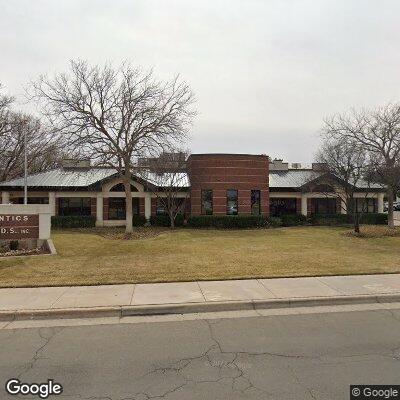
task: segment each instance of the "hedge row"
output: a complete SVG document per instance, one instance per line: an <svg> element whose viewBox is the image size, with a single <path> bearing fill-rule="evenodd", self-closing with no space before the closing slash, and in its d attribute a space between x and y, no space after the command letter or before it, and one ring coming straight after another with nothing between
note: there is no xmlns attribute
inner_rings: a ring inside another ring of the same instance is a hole
<svg viewBox="0 0 400 400"><path fill-rule="evenodd" d="M278 218L270 218L263 216L223 216L203 215L200 216L193 216L189 217L187 224L189 227L198 228L210 227L214 228L225 229L232 229L255 228L266 228L274 226L280 226L282 221Z"/></svg>
<svg viewBox="0 0 400 400"><path fill-rule="evenodd" d="M329 226L340 225L353 224L353 215L349 214L336 214L320 215L316 214L308 217L308 220L311 225ZM361 217L360 223L368 225L386 225L388 222L388 215L383 213L364 213Z"/></svg>
<svg viewBox="0 0 400 400"><path fill-rule="evenodd" d="M52 228L88 228L95 227L96 218L93 216L51 216L51 224Z"/></svg>
<svg viewBox="0 0 400 400"><path fill-rule="evenodd" d="M298 214L289 214L278 217L254 216L226 216L206 215L192 216L188 218L186 225L193 228L243 229L248 228L264 228L284 226L286 227L303 225L332 226L347 225L353 223L353 216L345 214L312 215L308 217ZM54 216L52 219L52 228L83 228L95 226L95 217L91 216ZM361 224L384 225L388 223L387 214L370 213L362 215ZM150 224L154 226L159 226L170 227L170 218L166 215L157 215L150 218ZM133 226L144 226L148 220L143 216L134 216L133 221ZM175 222L175 226L185 226L184 215L177 215Z"/></svg>

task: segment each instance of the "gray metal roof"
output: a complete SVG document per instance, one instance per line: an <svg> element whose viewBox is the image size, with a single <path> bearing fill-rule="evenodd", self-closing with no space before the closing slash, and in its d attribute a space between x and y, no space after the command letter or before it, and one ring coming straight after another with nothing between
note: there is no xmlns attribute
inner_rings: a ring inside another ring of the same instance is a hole
<svg viewBox="0 0 400 400"><path fill-rule="evenodd" d="M117 170L110 168L60 168L28 176L28 185L30 188L39 187L74 188L86 188L98 182L100 182L117 174ZM135 174L137 177L142 179L159 187L163 187L168 186L172 183L176 187L190 187L189 180L187 173L156 175L158 174L142 171ZM18 178L4 182L0 182L0 187L24 187L24 178Z"/></svg>
<svg viewBox="0 0 400 400"><path fill-rule="evenodd" d="M269 176L269 188L288 188L299 189L305 184L314 180L323 175L323 172L319 171L315 171L311 169L291 169L284 171L270 171ZM369 183L361 180L357 184L357 188L362 189L380 189L384 190L384 187L382 185L375 183L367 184Z"/></svg>
<svg viewBox="0 0 400 400"><path fill-rule="evenodd" d="M30 188L39 187L70 188L86 188L113 176L117 174L117 170L112 168L76 168L56 169L28 176L28 185ZM314 171L310 169L290 169L286 171L270 171L269 176L269 186L273 189L286 188L299 189L305 184L321 176L322 172ZM190 182L187 173L182 173L177 176L172 177L172 174L165 174L162 176L152 173L142 171L137 173L136 176L159 187L170 186L171 182L176 187L190 187ZM0 182L0 187L24 187L24 178L18 178L4 182ZM369 185L365 182L359 182L358 187L363 188L383 189L382 185L376 184Z"/></svg>
<svg viewBox="0 0 400 400"><path fill-rule="evenodd" d="M117 169L105 168L93 168L87 169L83 168L79 169L64 169L60 168L28 176L28 187L74 187L78 188L90 186L117 173ZM0 183L0 187L24 187L24 178L18 178L16 179Z"/></svg>
<svg viewBox="0 0 400 400"><path fill-rule="evenodd" d="M315 179L322 174L312 170L298 170L274 171L270 171L269 176L269 186L272 188L299 188L308 182Z"/></svg>
<svg viewBox="0 0 400 400"><path fill-rule="evenodd" d="M165 173L161 175L151 172L141 171L137 173L136 172L136 176L158 187L165 187L186 188L190 186L188 174L186 172L172 173Z"/></svg>

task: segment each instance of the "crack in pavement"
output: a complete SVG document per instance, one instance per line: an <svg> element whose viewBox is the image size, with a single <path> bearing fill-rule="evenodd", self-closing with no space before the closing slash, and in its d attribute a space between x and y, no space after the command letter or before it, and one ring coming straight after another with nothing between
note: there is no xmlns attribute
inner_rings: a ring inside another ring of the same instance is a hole
<svg viewBox="0 0 400 400"><path fill-rule="evenodd" d="M23 370L16 378L21 379L22 375L33 369L38 360L43 359L47 359L49 358L39 356L45 349L51 341L55 335L64 329L63 327L52 327L48 328L39 328L38 333L39 337L44 340L44 343L38 347L30 361L24 365ZM50 330L50 335L47 337L41 332L45 330Z"/></svg>

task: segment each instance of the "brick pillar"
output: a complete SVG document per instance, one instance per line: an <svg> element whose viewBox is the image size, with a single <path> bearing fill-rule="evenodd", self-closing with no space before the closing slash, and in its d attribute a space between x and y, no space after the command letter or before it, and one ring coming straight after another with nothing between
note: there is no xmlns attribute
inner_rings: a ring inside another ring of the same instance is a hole
<svg viewBox="0 0 400 400"><path fill-rule="evenodd" d="M109 203L109 198L105 197L104 199L103 197L103 220L108 220Z"/></svg>
<svg viewBox="0 0 400 400"><path fill-rule="evenodd" d="M139 215L144 216L145 214L145 198L140 197L139 200Z"/></svg>
<svg viewBox="0 0 400 400"><path fill-rule="evenodd" d="M91 198L91 216L95 217L96 219L97 213L97 198Z"/></svg>
<svg viewBox="0 0 400 400"><path fill-rule="evenodd" d="M191 215L200 215L201 213L201 190L199 189L192 189L190 194L190 198L188 199L188 203L190 203L190 211Z"/></svg>
<svg viewBox="0 0 400 400"><path fill-rule="evenodd" d="M308 198L307 201L307 214L309 215L314 214L315 210L315 206L312 198Z"/></svg>
<svg viewBox="0 0 400 400"><path fill-rule="evenodd" d="M265 189L260 191L261 199L261 214L267 216L271 215L270 214L270 205L269 190L267 189Z"/></svg>
<svg viewBox="0 0 400 400"><path fill-rule="evenodd" d="M251 213L251 190L238 190L238 214L241 215L250 215Z"/></svg>
<svg viewBox="0 0 400 400"><path fill-rule="evenodd" d="M296 212L297 214L301 214L302 213L301 198L296 198Z"/></svg>
<svg viewBox="0 0 400 400"><path fill-rule="evenodd" d="M155 198L151 198L151 215L154 216L156 215L156 205L157 199Z"/></svg>

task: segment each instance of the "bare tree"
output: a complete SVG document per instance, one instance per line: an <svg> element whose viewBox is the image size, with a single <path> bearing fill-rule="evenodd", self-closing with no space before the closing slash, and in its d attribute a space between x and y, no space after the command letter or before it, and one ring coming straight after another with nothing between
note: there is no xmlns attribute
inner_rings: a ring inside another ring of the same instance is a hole
<svg viewBox="0 0 400 400"><path fill-rule="evenodd" d="M332 196L332 192L340 202L340 209L348 214L352 215L352 220L355 232L359 234L361 221L364 213L368 211L367 197L371 192L371 186L370 161L366 153L358 143L348 139L337 139L325 138L317 156L318 162L324 166L322 175L317 178L319 190L327 196ZM355 192L363 192L363 197L355 197ZM361 207L357 202L361 201Z"/></svg>
<svg viewBox="0 0 400 400"><path fill-rule="evenodd" d="M371 110L363 110L359 111L353 110L348 114L342 115L336 115L325 120L324 135L338 139L348 139L363 147L365 152L368 152L375 165L375 169L380 178L380 181L387 187L388 207L388 224L390 228L394 228L394 223L393 204L398 182L400 181L398 174L400 163L400 104L391 104Z"/></svg>
<svg viewBox="0 0 400 400"><path fill-rule="evenodd" d="M189 185L188 176L186 172L186 161L188 156L188 152L180 151L174 152L162 152L159 156L148 159L148 163L142 166L139 173L151 184L152 192L163 209L169 218L171 230L175 228L175 221L178 214L184 212L189 195Z"/></svg>
<svg viewBox="0 0 400 400"><path fill-rule="evenodd" d="M5 95L0 95L0 181L8 180L22 175L24 170L23 164L24 156L24 140L25 134L27 139L28 165L28 169L30 173L40 172L47 169L55 166L66 153L66 149L55 136L45 130L39 120L31 115L14 111L12 107L13 98Z"/></svg>
<svg viewBox="0 0 400 400"><path fill-rule="evenodd" d="M126 196L126 233L132 232L132 204L131 181L136 158L145 153L154 153L157 148L170 148L185 140L191 121L195 114L191 107L194 101L194 96L188 85L181 81L176 77L171 81L164 83L155 80L152 72L144 73L128 64L124 64L116 69L109 65L103 67L90 65L83 61L72 61L68 73L59 74L52 78L40 77L37 82L33 83L34 97L41 101L44 113L57 131L67 135L69 142L76 146L81 146L92 158L95 162L115 167L123 179Z"/></svg>

